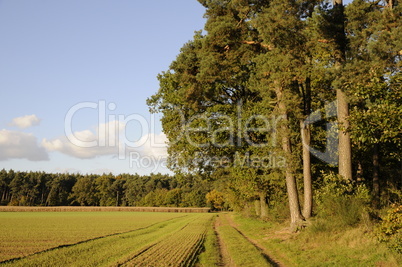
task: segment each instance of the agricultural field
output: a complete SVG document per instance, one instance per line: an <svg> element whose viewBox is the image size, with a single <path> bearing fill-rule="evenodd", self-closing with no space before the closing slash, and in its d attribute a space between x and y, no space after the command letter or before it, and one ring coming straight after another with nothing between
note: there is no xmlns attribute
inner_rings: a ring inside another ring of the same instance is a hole
<svg viewBox="0 0 402 267"><path fill-rule="evenodd" d="M283 228L283 224L246 218L234 213L210 213L187 209L176 210L167 208L162 212L136 212L125 209L102 208L82 209L63 207L45 212L41 209L28 209L31 211L0 211L0 267L5 266L202 266L378 266L399 266L401 258L371 238L361 228L349 228L341 232L329 233L320 233L313 227L296 234L290 232Z"/></svg>
<svg viewBox="0 0 402 267"><path fill-rule="evenodd" d="M0 212L0 266L223 266L270 266L269 262L260 251L234 228L230 224L228 214L168 212L147 212L107 211L85 212L71 211L47 212L38 211L34 212Z"/></svg>
<svg viewBox="0 0 402 267"><path fill-rule="evenodd" d="M24 257L39 252L62 246L78 244L82 242L88 242L132 232L164 223L183 217L183 214L175 213L147 213L125 212L2 212L0 215L0 227L2 230L0 233L0 261L7 260L13 258Z"/></svg>

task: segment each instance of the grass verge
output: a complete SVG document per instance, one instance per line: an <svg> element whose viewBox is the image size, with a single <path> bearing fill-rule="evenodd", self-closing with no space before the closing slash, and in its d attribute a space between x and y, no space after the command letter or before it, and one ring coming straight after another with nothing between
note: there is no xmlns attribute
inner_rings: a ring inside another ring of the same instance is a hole
<svg viewBox="0 0 402 267"><path fill-rule="evenodd" d="M219 243L216 231L214 226L216 217L215 219L214 217L212 221L211 219L210 225L208 228L203 246L203 250L201 254L199 255L197 265L195 266L205 267L214 266L218 266L221 260L220 258L219 247Z"/></svg>
<svg viewBox="0 0 402 267"><path fill-rule="evenodd" d="M287 225L268 222L263 222L255 219L245 218L238 215L234 217L239 229L247 235L251 237L273 254L286 266L388 266L386 267L398 266L402 259L400 255L389 250L384 244L380 244L364 226L346 227L342 229L330 228L321 221L313 221L311 225L300 233L295 234L288 232Z"/></svg>

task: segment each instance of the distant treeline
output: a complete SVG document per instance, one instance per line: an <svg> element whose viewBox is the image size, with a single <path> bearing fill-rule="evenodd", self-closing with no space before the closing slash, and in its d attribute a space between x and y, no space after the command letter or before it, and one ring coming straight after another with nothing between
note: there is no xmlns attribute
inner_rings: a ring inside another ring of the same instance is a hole
<svg viewBox="0 0 402 267"><path fill-rule="evenodd" d="M165 207L207 207L206 195L211 189L211 184L193 175L179 176L174 176L159 174L142 175L124 174L118 175L108 174L98 175L90 174L84 175L80 174L60 173L54 174L42 172L18 172L2 169L0 173L0 183L1 205L20 206L142 206Z"/></svg>

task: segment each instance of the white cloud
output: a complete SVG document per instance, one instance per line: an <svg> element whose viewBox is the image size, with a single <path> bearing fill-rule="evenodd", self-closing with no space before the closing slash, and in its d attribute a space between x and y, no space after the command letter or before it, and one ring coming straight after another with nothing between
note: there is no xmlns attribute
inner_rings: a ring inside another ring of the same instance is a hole
<svg viewBox="0 0 402 267"><path fill-rule="evenodd" d="M70 156L83 159L87 159L94 158L98 156L113 155L118 153L118 146L102 146L96 145L89 147L86 145L94 141L98 144L97 137L93 132L86 130L87 131L75 132L74 137L70 136L70 141L66 136L65 136L52 140L43 139L42 146L46 148L50 152L57 151ZM71 138L77 138L76 142L72 143Z"/></svg>
<svg viewBox="0 0 402 267"><path fill-rule="evenodd" d="M51 140L43 139L42 144L48 151L55 151L81 159L89 159L101 156L122 156L126 157L130 152L138 152L143 156L160 158L167 156L166 147L166 137L163 133L158 135L150 133L143 136L137 141L135 142L128 141L126 137L125 125L123 122L115 121L114 121L101 125L93 131L87 130L72 133L70 136L65 136Z"/></svg>
<svg viewBox="0 0 402 267"><path fill-rule="evenodd" d="M32 115L27 115L22 117L14 118L10 124L11 126L15 126L22 129L28 128L34 126L39 125L41 120L35 115L34 114Z"/></svg>
<svg viewBox="0 0 402 267"><path fill-rule="evenodd" d="M123 126L119 121L113 121L99 126L95 131L87 130L74 132L70 135L51 140L43 139L42 144L48 151L56 151L76 158L87 159L108 155L114 155L118 153L118 136L116 133L121 131Z"/></svg>
<svg viewBox="0 0 402 267"><path fill-rule="evenodd" d="M4 130L0 130L0 161L11 159L27 159L31 161L38 161L49 160L48 154L44 148L39 146L37 142L37 138L31 134L14 131Z"/></svg>
<svg viewBox="0 0 402 267"><path fill-rule="evenodd" d="M136 151L140 152L142 155L151 157L160 158L166 158L167 156L167 144L166 146L167 139L165 134L163 133L158 134L150 133L146 135L145 135L136 143L141 144Z"/></svg>

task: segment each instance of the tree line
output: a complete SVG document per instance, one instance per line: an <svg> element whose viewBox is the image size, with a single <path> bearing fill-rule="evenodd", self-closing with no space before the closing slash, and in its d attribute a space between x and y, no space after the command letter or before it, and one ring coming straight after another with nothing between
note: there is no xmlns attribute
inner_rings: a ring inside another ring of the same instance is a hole
<svg viewBox="0 0 402 267"><path fill-rule="evenodd" d="M352 197L375 209L401 201L402 172L402 98L401 81L402 33L401 6L398 1L374 1L356 0L344 7L342 0L327 1L275 0L198 0L206 9L204 30L195 33L195 37L183 46L180 53L167 70L159 75L160 90L148 99L151 112L162 112L162 127L169 141L169 167L178 174L191 173L215 180L217 189L225 192L227 200L234 209L251 211L263 218L270 216L269 211L288 209L292 229L298 229L310 217L319 213L319 205L332 198L347 203Z"/></svg>
<svg viewBox="0 0 402 267"><path fill-rule="evenodd" d="M0 172L0 183L1 205L26 206L132 206L171 207L207 207L207 201L206 196L211 189L211 184L195 176L191 175L184 177L159 174L142 175L124 174L119 175L107 174L98 175L92 174L80 175L82 174L59 173L55 174L42 172L16 172L12 170L7 171L3 168Z"/></svg>

